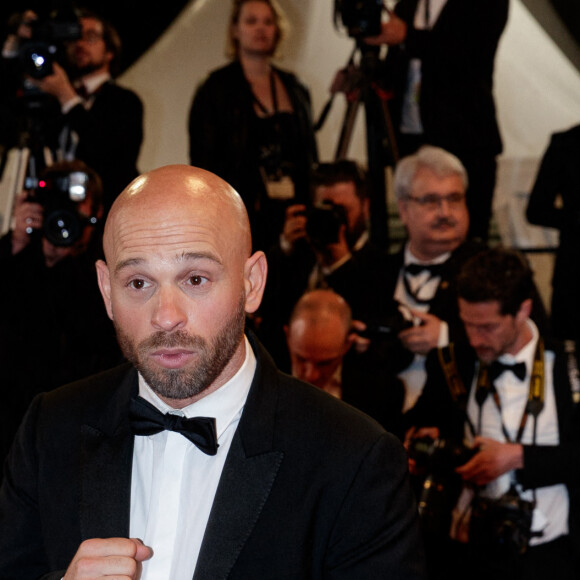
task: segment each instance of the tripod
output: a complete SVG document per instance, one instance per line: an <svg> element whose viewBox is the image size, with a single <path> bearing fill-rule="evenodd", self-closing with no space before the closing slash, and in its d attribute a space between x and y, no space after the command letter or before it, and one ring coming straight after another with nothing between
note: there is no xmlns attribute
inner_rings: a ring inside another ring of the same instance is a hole
<svg viewBox="0 0 580 580"><path fill-rule="evenodd" d="M12 213L16 196L25 188L26 178L31 177L36 178L45 168L53 163L53 154L45 143L45 126L41 116L42 112L40 104L35 102L31 113L23 116L17 145L7 151L0 180L0 235L4 235L10 230Z"/></svg>
<svg viewBox="0 0 580 580"><path fill-rule="evenodd" d="M380 61L378 47L372 47L358 41L345 70L349 71L348 86L345 91L348 102L335 155L336 160L346 158L358 111L361 105L365 108L366 142L370 188L370 238L377 246L387 248L389 241L385 167L394 166L399 159L393 127L387 104L390 94L382 88L376 80ZM328 111L330 103L326 107L317 125L319 129ZM359 66L353 65L356 52L360 53Z"/></svg>

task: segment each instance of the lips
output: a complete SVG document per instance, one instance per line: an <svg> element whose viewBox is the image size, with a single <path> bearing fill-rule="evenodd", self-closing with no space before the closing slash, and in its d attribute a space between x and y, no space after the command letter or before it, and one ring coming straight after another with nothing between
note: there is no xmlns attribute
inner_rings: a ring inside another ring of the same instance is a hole
<svg viewBox="0 0 580 580"><path fill-rule="evenodd" d="M165 368L172 369L180 368L187 364L195 356L195 352L191 350L182 348L165 348L163 349L158 349L149 354L150 356L156 363Z"/></svg>

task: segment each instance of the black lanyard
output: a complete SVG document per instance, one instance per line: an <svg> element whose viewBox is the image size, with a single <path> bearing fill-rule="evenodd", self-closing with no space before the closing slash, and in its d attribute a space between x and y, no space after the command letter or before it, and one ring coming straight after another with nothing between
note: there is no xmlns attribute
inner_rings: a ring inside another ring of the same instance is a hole
<svg viewBox="0 0 580 580"><path fill-rule="evenodd" d="M278 114L278 103L276 86L274 70L271 68L270 75L270 86L273 108L273 115ZM266 116L271 116L270 112L267 109L264 105L257 97L252 90L252 95L255 102L258 107L262 112Z"/></svg>

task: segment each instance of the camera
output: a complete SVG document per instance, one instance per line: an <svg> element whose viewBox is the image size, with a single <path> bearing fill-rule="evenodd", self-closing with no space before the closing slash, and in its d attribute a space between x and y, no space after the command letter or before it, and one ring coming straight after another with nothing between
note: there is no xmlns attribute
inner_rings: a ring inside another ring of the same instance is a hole
<svg viewBox="0 0 580 580"><path fill-rule="evenodd" d="M335 22L339 14L343 24L347 28L349 36L355 38L361 38L380 35L381 29L381 16L383 8L383 0L335 0Z"/></svg>
<svg viewBox="0 0 580 580"><path fill-rule="evenodd" d="M28 197L28 201L41 204L44 212L43 223L43 234L47 240L55 246L69 246L75 243L81 236L86 226L97 224L97 217L82 215L79 210L79 204L87 199L88 174L81 171L54 174L44 180L31 177L25 178L24 187L31 192Z"/></svg>
<svg viewBox="0 0 580 580"><path fill-rule="evenodd" d="M339 241L339 230L342 225L347 225L346 211L344 207L329 201L325 201L311 207L306 214L307 219L306 232L311 243L316 247L324 247Z"/></svg>
<svg viewBox="0 0 580 580"><path fill-rule="evenodd" d="M45 20L36 20L29 22L32 32L31 39L21 39L18 56L23 73L35 79L41 79L53 73L53 63L58 60L60 53L65 42L75 40L81 37L82 33L80 22L72 8L55 11Z"/></svg>
<svg viewBox="0 0 580 580"><path fill-rule="evenodd" d="M463 485L460 476L455 472L455 468L464 464L476 454L478 449L473 449L449 439L423 437L412 440L408 451L410 458L414 459L418 470L427 473L420 490L418 502L418 509L422 525L425 531L431 534L448 534L451 518L451 513L458 499Z"/></svg>
<svg viewBox="0 0 580 580"><path fill-rule="evenodd" d="M356 331L359 336L373 340L396 340L400 332L414 326L413 320L413 316L409 308L400 302L392 314L382 319L378 322L367 323L365 331ZM406 315L402 312L405 311Z"/></svg>
<svg viewBox="0 0 580 580"><path fill-rule="evenodd" d="M473 500L471 518L469 528L469 543L498 560L507 560L515 558L523 554L526 550L533 534L531 530L533 514L535 503L521 499L513 484L505 494L495 499L478 496Z"/></svg>

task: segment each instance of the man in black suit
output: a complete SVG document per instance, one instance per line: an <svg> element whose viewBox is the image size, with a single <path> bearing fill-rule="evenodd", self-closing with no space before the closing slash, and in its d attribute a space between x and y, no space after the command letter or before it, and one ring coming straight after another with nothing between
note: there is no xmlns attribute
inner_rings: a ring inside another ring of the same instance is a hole
<svg viewBox="0 0 580 580"><path fill-rule="evenodd" d="M386 60L386 79L394 94L391 110L399 149L402 156L413 153L420 145L425 143L442 147L458 156L466 168L470 177L470 187L467 193L467 204L471 215L470 236L487 240L496 172L496 157L503 148L497 122L493 94L493 74L496 49L507 20L509 0L474 0L467 2L460 0L400 0L379 37L368 39L369 43L387 43L389 47Z"/></svg>
<svg viewBox="0 0 580 580"><path fill-rule="evenodd" d="M54 96L60 105L62 116L62 129L55 144L59 157L66 159L79 158L97 171L103 180L105 213L109 209L115 197L138 175L137 162L143 136L143 106L139 97L132 91L113 82L112 75L116 70L121 52L121 42L118 34L111 24L94 13L84 9L79 11L79 19L82 30L82 37L67 44L67 70L54 62L54 73L34 82L44 93Z"/></svg>
<svg viewBox="0 0 580 580"><path fill-rule="evenodd" d="M98 283L129 364L35 398L7 460L4 484L0 491L0 577L4 579L66 579L122 575L131 579L169 578L176 580L271 578L424 578L415 506L407 479L406 462L402 447L375 422L318 389L279 373L256 339L244 333L245 315L259 308L268 268L263 252L251 253L250 225L242 199L227 183L210 173L187 165L162 167L135 180L114 202L104 230L105 261L97 262Z"/></svg>
<svg viewBox="0 0 580 580"><path fill-rule="evenodd" d="M580 276L580 195L580 167L578 163L580 156L580 124L565 131L554 133L551 137L549 145L543 156L530 196L526 214L530 224L559 229L559 241L552 280L552 292L550 314L550 329L552 334L560 339L577 339L580 335L580 307L577 295L577 282Z"/></svg>
<svg viewBox="0 0 580 580"><path fill-rule="evenodd" d="M577 368L577 354L565 352L563 346L544 339L530 318L534 288L533 275L528 265L518 253L500 248L493 248L480 253L465 263L457 279L458 304L468 341L440 349L430 355L428 380L423 393L409 417L414 428L409 437L430 435L473 447L477 453L447 464L449 489L454 468L464 487L452 513L436 520L448 524L429 537L428 546L435 545L432 578L464 578L467 569L472 578L539 579L552 575L560 579L578 578L577 523L578 467L572 457L578 445L578 378L571 369ZM433 456L431 473L437 464L445 462L442 454ZM428 501L423 508L423 516L435 513ZM442 539L448 530L452 541L447 545ZM435 520L423 518L427 530ZM501 511L497 501L512 507ZM534 515L527 524L525 513ZM415 454L417 463L422 456Z"/></svg>

